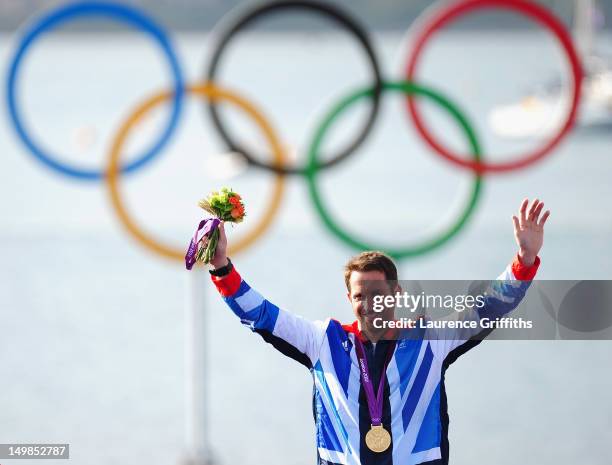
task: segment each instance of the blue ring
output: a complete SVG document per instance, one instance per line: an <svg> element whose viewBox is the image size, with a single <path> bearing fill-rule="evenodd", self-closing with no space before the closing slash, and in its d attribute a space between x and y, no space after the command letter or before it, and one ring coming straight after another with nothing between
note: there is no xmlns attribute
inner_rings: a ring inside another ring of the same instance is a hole
<svg viewBox="0 0 612 465"><path fill-rule="evenodd" d="M78 2L62 6L44 15L26 29L20 41L10 66L7 84L7 96L9 113L15 129L20 138L32 154L46 166L65 175L84 180L101 180L105 175L103 171L84 169L62 163L45 150L28 135L17 107L15 94L17 75L25 53L39 35L52 30L61 24L79 17L96 16L106 16L126 23L150 35L161 47L170 65L174 82L173 108L168 124L158 141L145 153L121 169L121 173L130 173L138 169L155 157L169 140L177 125L182 107L182 99L184 91L183 76L178 60L168 37L160 26L137 9L116 3L106 2Z"/></svg>

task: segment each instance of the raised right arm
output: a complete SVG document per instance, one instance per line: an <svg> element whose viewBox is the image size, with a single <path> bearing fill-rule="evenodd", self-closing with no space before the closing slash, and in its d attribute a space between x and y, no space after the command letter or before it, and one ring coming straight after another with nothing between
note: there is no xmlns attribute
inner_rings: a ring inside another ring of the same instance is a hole
<svg viewBox="0 0 612 465"><path fill-rule="evenodd" d="M232 263L230 272L222 276L211 276L214 284L226 303L240 319L241 323L262 336L265 341L271 344L282 353L301 363L310 369L316 363L329 321L309 321L280 308L266 299L242 279Z"/></svg>

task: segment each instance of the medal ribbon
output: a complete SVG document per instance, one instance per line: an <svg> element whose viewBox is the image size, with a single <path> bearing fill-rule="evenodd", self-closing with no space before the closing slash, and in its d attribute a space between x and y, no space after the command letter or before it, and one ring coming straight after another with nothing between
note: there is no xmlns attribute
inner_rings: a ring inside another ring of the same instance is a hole
<svg viewBox="0 0 612 465"><path fill-rule="evenodd" d="M199 242L217 228L220 222L219 218L208 218L201 221L200 222L190 242L185 258L185 262L187 270L191 270L196 261L196 256Z"/></svg>
<svg viewBox="0 0 612 465"><path fill-rule="evenodd" d="M397 342L394 340L388 349L387 354L380 378L378 389L376 395L374 393L373 384L368 367L367 358L365 353L365 349L358 335L355 335L355 341L356 353L361 374L361 380L367 400L372 426L380 426L382 422L383 398L386 370L391 359Z"/></svg>

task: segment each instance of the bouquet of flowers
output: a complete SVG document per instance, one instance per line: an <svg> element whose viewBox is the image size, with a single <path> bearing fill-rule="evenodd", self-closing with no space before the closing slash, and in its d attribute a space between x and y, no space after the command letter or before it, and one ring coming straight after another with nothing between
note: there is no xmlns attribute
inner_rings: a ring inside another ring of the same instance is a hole
<svg viewBox="0 0 612 465"><path fill-rule="evenodd" d="M219 225L221 221L227 222L238 223L242 222L246 215L245 208L240 195L234 192L229 188L224 187L219 191L214 191L207 197L199 201L199 206L214 217L201 220L190 242L185 259L187 269L190 270L196 262L209 263L214 256L219 238Z"/></svg>

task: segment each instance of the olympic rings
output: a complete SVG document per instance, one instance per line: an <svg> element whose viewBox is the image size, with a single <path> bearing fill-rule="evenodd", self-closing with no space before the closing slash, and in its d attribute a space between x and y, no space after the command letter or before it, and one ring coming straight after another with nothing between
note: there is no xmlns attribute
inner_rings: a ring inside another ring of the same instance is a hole
<svg viewBox="0 0 612 465"><path fill-rule="evenodd" d="M296 9L309 11L329 18L352 34L362 46L372 70L372 77L374 84L374 91L371 108L366 121L357 137L349 144L347 148L331 156L324 162L319 165L321 169L335 165L347 157L360 146L367 136L378 114L382 79L379 65L367 32L358 22L345 12L332 4L310 0L275 0L249 7L245 11L240 11L236 18L229 22L221 33L208 67L206 80L214 83L222 54L230 42L243 28L265 15L283 10L291 10ZM286 174L306 174L306 167L293 167L271 164L257 160L251 151L242 146L232 138L215 105L212 102L209 106L209 112L215 127L230 150L241 154L252 165L279 173Z"/></svg>
<svg viewBox="0 0 612 465"><path fill-rule="evenodd" d="M63 163L54 155L47 151L29 135L17 105L16 92L16 83L22 61L29 48L39 36L52 30L62 24L81 17L102 16L126 23L148 34L159 45L167 60L172 73L174 94L172 111L166 127L159 138L150 149L122 169L123 173L131 173L150 161L158 153L168 141L177 125L182 105L183 77L176 55L164 30L151 19L132 7L116 3L94 2L80 2L62 6L41 17L27 28L20 40L10 65L7 83L7 100L10 117L19 137L33 155L46 166L62 174L83 180L99 180L102 176L101 172Z"/></svg>
<svg viewBox="0 0 612 465"><path fill-rule="evenodd" d="M183 262L185 253L184 247L176 248L166 245L153 238L133 220L124 205L119 189L119 160L122 153L122 149L129 133L148 112L161 103L174 97L170 92L163 92L149 98L137 107L120 127L113 142L105 179L110 192L111 204L118 217L127 230L140 244L159 255ZM280 164L285 162L284 154L279 141L265 117L250 103L238 95L216 87L211 84L190 86L184 90L189 94L193 94L215 100L225 100L233 104L250 116L259 127L267 140L270 144L275 161ZM276 173L270 206L252 231L229 247L229 254L235 254L250 246L268 229L279 208L284 190L284 176Z"/></svg>
<svg viewBox="0 0 612 465"><path fill-rule="evenodd" d="M406 80L413 81L419 58L428 39L444 26L461 15L483 8L497 8L511 10L533 19L552 32L561 45L568 59L572 71L573 87L570 110L558 134L539 148L519 159L508 162L498 163L489 163L466 160L437 142L425 125L412 96L408 96L408 107L410 115L420 135L434 151L443 157L459 166L469 168L477 172L503 172L523 168L541 159L551 152L570 131L574 124L581 95L581 87L583 75L581 65L570 35L560 21L549 11L536 3L522 0L466 0L452 3L443 9L433 11L430 18L426 20L425 27L418 31L412 42L413 46L406 69Z"/></svg>
<svg viewBox="0 0 612 465"><path fill-rule="evenodd" d="M582 72L579 60L569 35L557 18L543 7L524 0L458 0L433 14L425 26L417 31L415 45L408 59L406 73L409 79L404 82L384 82L368 34L352 17L336 6L317 0L273 0L244 10L223 29L209 64L207 83L186 88L178 60L169 40L161 27L138 10L121 4L84 1L59 7L43 16L29 26L21 38L10 66L7 83L7 100L11 119L19 137L35 158L53 170L72 177L88 180L105 179L109 189L111 205L130 234L146 248L160 255L183 262L184 251L159 242L137 225L124 206L119 187L119 176L139 169L162 150L176 127L181 110L184 91L208 99L213 122L227 145L234 151L242 154L251 165L273 172L275 177L270 207L252 231L229 250L232 255L248 247L266 231L278 210L284 190L284 175L299 174L306 176L311 198L326 227L343 242L357 249L384 249L367 243L340 228L327 212L317 188L316 177L318 171L337 164L358 148L368 135L378 113L382 90L406 93L409 111L420 134L431 148L449 161L473 171L474 181L470 197L458 219L445 231L419 244L385 250L392 256L398 259L424 254L445 243L465 225L474 210L481 192L482 176L488 172L504 172L525 167L539 160L552 151L569 132L575 120L581 95ZM564 49L572 70L573 86L572 103L566 120L559 133L542 147L516 161L501 163L486 163L481 160L481 150L475 134L465 116L447 99L429 88L412 83L418 61L428 39L438 30L459 16L483 8L499 8L518 12L534 20L551 31ZM16 103L16 84L22 59L36 38L70 20L90 16L109 17L136 27L152 37L162 49L172 72L174 87L142 102L122 125L114 139L106 171L89 170L59 162L56 157L45 151L27 133ZM280 143L269 123L253 105L227 90L218 88L214 82L222 53L235 35L263 15L288 9L306 10L330 18L354 36L362 47L372 70L372 84L342 99L322 121L309 148L308 161L304 167L289 167ZM424 125L413 99L414 94L428 98L448 111L464 131L470 144L473 160L464 160L435 141ZM272 149L273 162L257 161L249 151L235 143L225 129L215 104L218 100L227 100L251 116L262 130ZM129 133L148 111L167 100L172 100L172 111L167 126L151 148L132 163L119 167L123 145ZM371 100L370 113L360 132L345 149L322 162L319 151L326 132L338 116L357 101L366 97Z"/></svg>
<svg viewBox="0 0 612 465"><path fill-rule="evenodd" d="M374 91L370 88L359 90L342 99L327 115L316 131L314 139L309 151L309 168L307 172L309 191L317 212L330 232L348 245L357 249L366 250L384 250L391 256L398 259L420 255L430 251L446 242L462 228L475 208L481 189L482 178L480 173L474 172L474 182L470 198L458 220L437 237L426 241L423 244L391 249L367 242L358 238L343 230L335 220L328 214L316 185L317 161L318 153L326 132L341 113L364 97L371 97ZM457 107L444 97L431 89L407 82L383 83L383 91L398 91L410 96L416 94L428 98L449 112L466 134L474 158L476 162L480 161L481 150L474 131L465 116L459 111Z"/></svg>

